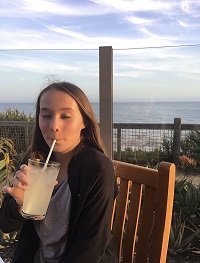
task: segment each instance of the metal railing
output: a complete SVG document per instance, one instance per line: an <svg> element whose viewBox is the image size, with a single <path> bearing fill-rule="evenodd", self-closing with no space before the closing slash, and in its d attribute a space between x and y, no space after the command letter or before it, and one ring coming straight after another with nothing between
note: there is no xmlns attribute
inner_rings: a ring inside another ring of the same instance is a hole
<svg viewBox="0 0 200 263"><path fill-rule="evenodd" d="M177 163L180 152L180 141L186 137L190 132L196 130L200 130L200 124L181 124L181 118L175 118L174 123L170 124L140 123L114 123L113 128L113 150L116 154L116 159L121 160L121 152L128 148L134 151L140 150L144 152L152 152L158 150L163 151L163 140L171 140L173 143L173 162ZM20 121L0 121L0 137L12 139L15 145L16 151L19 153L23 152L27 149L30 144L31 140L31 136L33 128L34 122Z"/></svg>

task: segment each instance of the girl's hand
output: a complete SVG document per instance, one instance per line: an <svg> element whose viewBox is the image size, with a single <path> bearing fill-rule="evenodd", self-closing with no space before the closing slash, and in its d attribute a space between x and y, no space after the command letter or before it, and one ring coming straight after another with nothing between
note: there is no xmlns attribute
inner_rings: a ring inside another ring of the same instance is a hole
<svg viewBox="0 0 200 263"><path fill-rule="evenodd" d="M15 199L17 204L20 206L22 206L23 205L24 193L26 190L29 183L27 176L28 166L24 164L20 166L20 170L17 171L14 176L10 181L11 181L12 187L6 186L3 187L3 192L6 193L10 194Z"/></svg>

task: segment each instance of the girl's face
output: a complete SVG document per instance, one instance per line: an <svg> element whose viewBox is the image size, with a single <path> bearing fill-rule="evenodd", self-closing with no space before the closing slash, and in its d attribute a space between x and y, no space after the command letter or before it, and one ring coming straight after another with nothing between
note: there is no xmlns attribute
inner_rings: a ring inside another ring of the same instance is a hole
<svg viewBox="0 0 200 263"><path fill-rule="evenodd" d="M50 148L54 139L56 139L56 143L54 148L54 152L65 153L69 152L75 148L79 143L81 139L81 130L85 128L84 121L77 104L75 100L71 96L64 92L55 90L51 90L44 93L41 97L40 102L39 124L43 137Z"/></svg>

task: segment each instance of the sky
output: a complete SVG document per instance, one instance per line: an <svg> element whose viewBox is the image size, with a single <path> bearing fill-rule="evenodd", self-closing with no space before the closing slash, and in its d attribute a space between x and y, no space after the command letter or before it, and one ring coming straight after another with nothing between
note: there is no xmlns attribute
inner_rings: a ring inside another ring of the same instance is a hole
<svg viewBox="0 0 200 263"><path fill-rule="evenodd" d="M35 102L39 91L46 85L54 80L70 81L82 88L92 102L99 101L99 47L110 45L113 49L113 97L115 101L200 101L200 0L84 0L0 0L0 103L9 102Z"/></svg>

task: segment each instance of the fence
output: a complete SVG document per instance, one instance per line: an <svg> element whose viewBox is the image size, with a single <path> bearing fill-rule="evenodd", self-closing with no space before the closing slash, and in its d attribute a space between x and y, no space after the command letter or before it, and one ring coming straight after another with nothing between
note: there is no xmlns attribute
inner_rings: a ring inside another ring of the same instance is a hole
<svg viewBox="0 0 200 263"><path fill-rule="evenodd" d="M180 144L181 140L185 138L190 132L196 130L200 130L200 124L181 124L181 118L175 118L174 123L170 124L166 124L130 123L114 123L113 128L113 150L116 154L116 159L121 160L121 155L122 151L128 148L134 151L140 150L144 152L154 152L163 150L163 140L171 140L173 144L173 162L177 164L180 153ZM15 145L16 149L18 153L23 152L29 146L34 123L33 122L19 121L0 121L0 137L12 139Z"/></svg>

